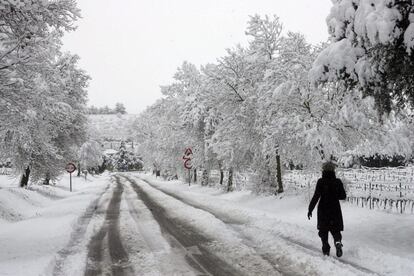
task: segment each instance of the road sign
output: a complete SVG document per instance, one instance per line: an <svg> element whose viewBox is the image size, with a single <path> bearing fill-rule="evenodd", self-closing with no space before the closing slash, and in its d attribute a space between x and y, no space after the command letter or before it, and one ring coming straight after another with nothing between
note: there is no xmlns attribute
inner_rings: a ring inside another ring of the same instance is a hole
<svg viewBox="0 0 414 276"><path fill-rule="evenodd" d="M71 177L73 172L77 169L75 165L76 164L70 163L68 163L65 168L66 170L70 175L70 192L72 192L72 177Z"/></svg>
<svg viewBox="0 0 414 276"><path fill-rule="evenodd" d="M71 163L68 163L65 168L67 172L71 174L72 173L76 170L76 168L75 164Z"/></svg>
<svg viewBox="0 0 414 276"><path fill-rule="evenodd" d="M192 168L191 161L193 153L191 148L187 148L185 151L183 158L184 162L184 166L185 168L190 170Z"/></svg>
<svg viewBox="0 0 414 276"><path fill-rule="evenodd" d="M184 168L188 170L189 184L190 186L191 182L191 168L192 170L191 160L193 156L193 153L191 148L186 148L183 158L184 162Z"/></svg>
<svg viewBox="0 0 414 276"><path fill-rule="evenodd" d="M191 158L193 153L191 148L187 148L185 151L185 155L184 156L186 157L190 157Z"/></svg>
<svg viewBox="0 0 414 276"><path fill-rule="evenodd" d="M185 159L184 166L185 168L190 170L191 168L192 170L191 159L187 159L186 161Z"/></svg>

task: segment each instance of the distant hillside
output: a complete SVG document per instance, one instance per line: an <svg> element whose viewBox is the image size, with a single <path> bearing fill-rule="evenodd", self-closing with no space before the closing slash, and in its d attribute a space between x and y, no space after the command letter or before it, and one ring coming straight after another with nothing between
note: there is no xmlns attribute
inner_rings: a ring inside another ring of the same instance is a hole
<svg viewBox="0 0 414 276"><path fill-rule="evenodd" d="M133 123L138 116L134 114L123 114L125 115L118 114L115 115L88 115L89 125L89 131L92 137L97 139L108 140L126 140L131 138L131 132Z"/></svg>

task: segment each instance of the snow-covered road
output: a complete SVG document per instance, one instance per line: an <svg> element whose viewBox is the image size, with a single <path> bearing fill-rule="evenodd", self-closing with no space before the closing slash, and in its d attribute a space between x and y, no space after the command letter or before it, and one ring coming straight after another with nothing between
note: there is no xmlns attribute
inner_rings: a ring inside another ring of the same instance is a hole
<svg viewBox="0 0 414 276"><path fill-rule="evenodd" d="M86 263L84 267L84 275L100 275L104 274L121 275L327 275L334 272L338 275L358 275L375 274L370 270L348 262L324 258L315 250L288 238L265 235L263 230L254 225L249 225L249 220L233 213L229 213L224 209L217 209L194 202L167 191L163 191L153 186L150 182L135 175L121 174L112 176L110 186L95 200L96 204L92 211L84 214L85 220L80 220L79 227L74 232L69 246L60 251L52 275L68 275L79 271L79 264L71 260L80 254L72 249L83 239L89 240L85 249ZM87 224L95 225L87 238L81 229L85 229Z"/></svg>
<svg viewBox="0 0 414 276"><path fill-rule="evenodd" d="M261 256L252 248L247 246L228 229L224 223L216 218L211 214L201 210L190 210L194 208L171 197L169 203L181 208L184 213L171 213L164 197L170 197L162 192L148 186L145 182L122 176L114 176L111 188L109 204L104 203L96 207L97 211L105 209L101 227L91 237L87 249L87 264L85 268L85 276L106 274L121 275L281 275L277 265L272 263ZM215 227L220 233L218 238L194 224L198 220L202 220ZM194 211L199 212L197 219L193 219ZM59 270L68 272L74 269L67 268Z"/></svg>
<svg viewBox="0 0 414 276"><path fill-rule="evenodd" d="M322 256L315 235L310 240L303 237L309 234L305 228L278 220L265 212L245 208L225 199L227 195L210 188L187 187L179 183L161 182L143 174L119 173L96 178L74 193L67 193L64 186L35 188L31 191L24 190L2 189L0 197L14 195L27 205L28 197L41 207L35 207L18 221L10 223L2 222L0 232L0 244L3 250L0 254L0 275L164 275L344 275L413 275L411 260L392 255L377 254L360 261L349 248L342 259ZM28 229L32 231L19 236L15 234ZM381 262L387 256L395 263Z"/></svg>

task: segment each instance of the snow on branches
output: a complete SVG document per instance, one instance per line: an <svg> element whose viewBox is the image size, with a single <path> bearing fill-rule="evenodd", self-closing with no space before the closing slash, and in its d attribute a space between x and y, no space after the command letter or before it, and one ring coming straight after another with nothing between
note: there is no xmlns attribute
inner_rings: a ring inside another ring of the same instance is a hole
<svg viewBox="0 0 414 276"><path fill-rule="evenodd" d="M316 60L313 68L310 72L311 80L316 83L333 82L339 82L349 89L355 88L361 90L365 96L374 96L380 114L413 107L414 101L414 84L413 80L414 58L413 54L414 40L414 5L412 1L378 0L357 1L353 0L335 0L327 21L331 38L331 43L319 56Z"/></svg>
<svg viewBox="0 0 414 276"><path fill-rule="evenodd" d="M412 142L413 132L407 127L406 112L389 112L388 116L378 117L376 100L357 88L367 84L371 87L372 80L383 81L376 74L377 67L373 66L373 60L368 57L368 46L379 45L386 40L396 39L398 32L387 26L399 20L395 8L380 4L377 11L365 3L359 12L356 1L336 1L329 20L331 34L335 39L330 45L310 45L301 34L289 32L284 34L278 17L251 16L246 33L251 39L246 47L239 45L229 50L214 63L198 67L185 61L177 71L172 84L161 87L165 97L147 109L136 121L136 136L146 165L154 165L156 170L163 169L183 174L181 158L185 147L193 148L193 168L203 171L203 184L207 184L210 169L221 171L228 170L227 190L233 190L233 171L254 171L260 175L257 187L259 191L270 187L272 191L283 192L280 174L281 163L306 167L318 167L324 160L335 160L347 166L354 157L376 155L412 157ZM364 14L371 18L366 22L353 23L352 19L362 20ZM316 86L312 82L324 83Z"/></svg>
<svg viewBox="0 0 414 276"><path fill-rule="evenodd" d="M66 162L76 158L76 147L82 144L86 135L86 119L85 115L86 89L89 78L84 71L77 67L79 57L67 53L63 54L60 49L63 32L74 30L74 21L80 16L74 0L38 1L27 0L21 1L1 0L0 5L0 145L1 158L10 158L17 173L23 173L22 185L26 185L30 175L36 180L43 178L52 179L61 173Z"/></svg>

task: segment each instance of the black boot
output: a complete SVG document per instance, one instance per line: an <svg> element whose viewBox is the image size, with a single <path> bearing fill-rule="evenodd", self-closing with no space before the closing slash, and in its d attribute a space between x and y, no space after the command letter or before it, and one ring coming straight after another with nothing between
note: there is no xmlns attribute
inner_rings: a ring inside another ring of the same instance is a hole
<svg viewBox="0 0 414 276"><path fill-rule="evenodd" d="M336 251L336 255L337 257L341 257L343 254L342 248L343 246L341 242L339 241L337 242L335 242Z"/></svg>
<svg viewBox="0 0 414 276"><path fill-rule="evenodd" d="M330 245L328 244L323 244L322 249L323 254L327 256L329 256L330 252Z"/></svg>

